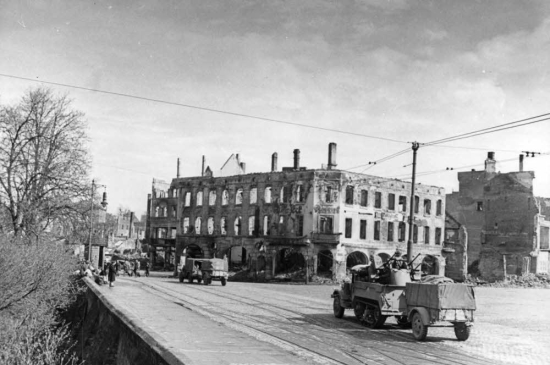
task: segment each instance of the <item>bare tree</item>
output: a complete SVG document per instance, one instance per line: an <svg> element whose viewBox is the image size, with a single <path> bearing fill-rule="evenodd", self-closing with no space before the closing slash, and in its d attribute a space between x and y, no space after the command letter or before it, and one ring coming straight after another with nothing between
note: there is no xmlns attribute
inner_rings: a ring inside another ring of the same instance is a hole
<svg viewBox="0 0 550 365"><path fill-rule="evenodd" d="M55 221L72 214L83 214L79 202L88 199L89 193L88 173L90 165L87 148L86 124L83 113L71 109L71 101L65 96L55 96L50 89L38 88L27 93L16 106L0 106L0 205L4 219L2 229L6 232L13 232L16 236L37 237Z"/></svg>

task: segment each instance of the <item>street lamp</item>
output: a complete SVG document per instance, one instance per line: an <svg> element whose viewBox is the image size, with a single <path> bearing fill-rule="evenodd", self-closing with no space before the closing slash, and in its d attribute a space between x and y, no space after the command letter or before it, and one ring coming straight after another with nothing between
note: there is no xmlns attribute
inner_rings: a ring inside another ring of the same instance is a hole
<svg viewBox="0 0 550 365"><path fill-rule="evenodd" d="M93 224L93 220L94 200L95 190L96 186L102 187L106 190L106 185L98 184L95 183L95 180L92 180L91 202L90 221L89 245L89 252L88 259L91 264L92 254L92 244ZM107 199L107 194L105 190L103 193L102 202L100 203L103 209L106 209L107 204L108 206Z"/></svg>

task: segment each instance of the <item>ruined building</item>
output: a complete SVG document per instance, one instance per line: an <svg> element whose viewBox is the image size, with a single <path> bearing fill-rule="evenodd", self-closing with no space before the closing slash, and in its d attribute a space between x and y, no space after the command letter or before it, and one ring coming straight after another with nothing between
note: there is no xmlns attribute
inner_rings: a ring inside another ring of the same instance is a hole
<svg viewBox="0 0 550 365"><path fill-rule="evenodd" d="M447 195L447 214L466 228L468 237L467 258L470 272L479 274L484 278L490 280L502 278L506 275L520 275L528 273L548 273L549 232L550 226L550 199L540 198L533 196L533 187L534 171L523 171L523 155L520 155L520 168L518 172L501 173L496 171L495 153L489 151L483 171L458 172L459 191Z"/></svg>
<svg viewBox="0 0 550 365"><path fill-rule="evenodd" d="M319 169L309 169L300 165L300 150L294 150L293 166L278 170L277 153L272 154L271 172L245 173L245 166L237 155L229 158L218 177L212 176L211 170L203 168L202 176L176 178L169 185L155 180L148 202L149 223L146 234L150 239L153 253L163 255L163 259L177 264L183 254L196 257L228 257L231 266L270 278L280 273L300 270L309 265L310 272L341 278L351 266L372 261L379 263L386 260L399 248L406 254L411 187L409 182L344 171L336 169L336 144L330 143L328 164ZM428 273L443 273L444 261L441 255L441 247L444 225L445 193L443 188L418 184L415 189L413 238L415 255L421 254L417 262ZM223 171L232 171L237 174L228 175Z"/></svg>

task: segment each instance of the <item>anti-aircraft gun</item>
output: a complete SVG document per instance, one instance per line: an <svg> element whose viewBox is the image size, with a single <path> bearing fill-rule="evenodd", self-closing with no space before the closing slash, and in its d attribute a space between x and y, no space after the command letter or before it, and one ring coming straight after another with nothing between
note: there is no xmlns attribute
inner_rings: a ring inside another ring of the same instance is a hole
<svg viewBox="0 0 550 365"><path fill-rule="evenodd" d="M410 263L402 259L399 254L395 254L378 268L373 260L368 264L354 266L351 270L351 282L344 282L340 289L336 289L331 296L333 300L333 309L335 317L342 318L346 309L353 309L356 318L369 328L376 329L382 327L389 316L395 316L398 325L404 328L412 327L412 332L415 339L422 341L426 339L428 327L454 327L455 334L458 340L463 341L468 339L473 319L473 312L476 308L473 287L465 284L457 284L451 279L442 276L432 275L421 278L418 267L413 265L419 254Z"/></svg>

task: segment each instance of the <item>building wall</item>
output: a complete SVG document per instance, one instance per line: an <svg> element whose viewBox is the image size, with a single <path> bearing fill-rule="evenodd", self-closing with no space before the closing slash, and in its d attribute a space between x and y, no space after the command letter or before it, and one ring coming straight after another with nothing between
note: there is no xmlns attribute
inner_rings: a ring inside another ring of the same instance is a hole
<svg viewBox="0 0 550 365"><path fill-rule="evenodd" d="M459 187L459 191L447 195L447 211L459 220L461 224L467 227L468 233L468 265L471 265L474 261L479 260L481 249L483 235L483 231L485 227L485 214L484 209L486 209L484 186L497 174L484 171L472 171L468 172L458 172Z"/></svg>

